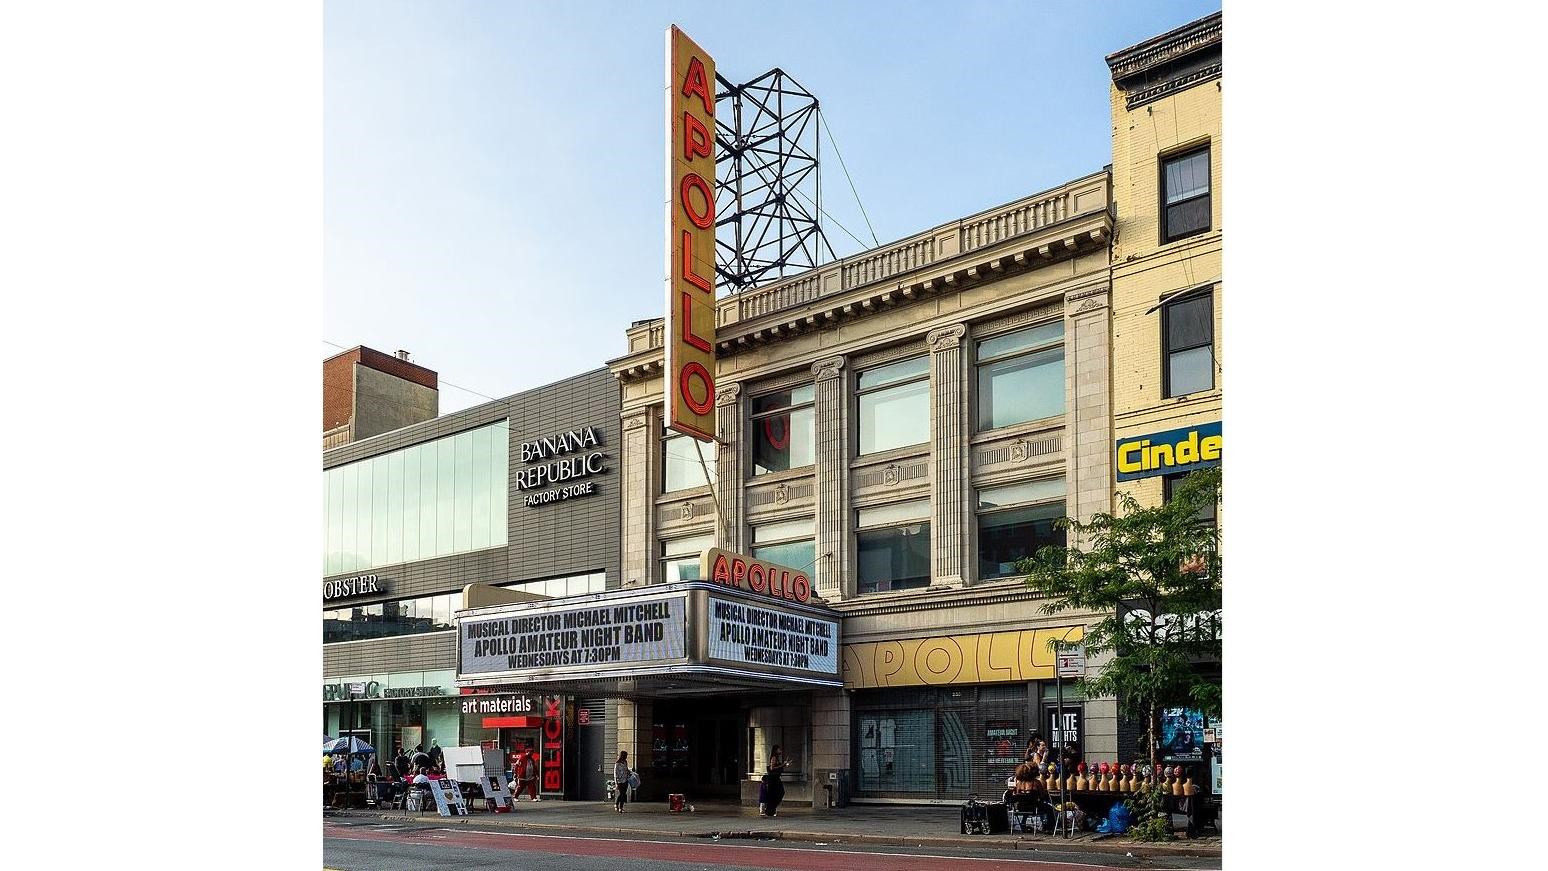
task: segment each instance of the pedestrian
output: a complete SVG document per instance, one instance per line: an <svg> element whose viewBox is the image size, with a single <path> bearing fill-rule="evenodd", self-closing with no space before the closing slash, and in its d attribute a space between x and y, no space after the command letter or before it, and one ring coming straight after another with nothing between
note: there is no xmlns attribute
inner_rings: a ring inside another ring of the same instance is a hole
<svg viewBox="0 0 1548 871"><path fill-rule="evenodd" d="M541 800L538 790L539 765L537 757L529 743L523 747L517 762L517 775L518 779L517 794L518 798L525 791L530 800L536 802Z"/></svg>
<svg viewBox="0 0 1548 871"><path fill-rule="evenodd" d="M784 796L782 777L787 764L782 752L781 746L776 744L772 747L771 757L763 780L766 786L765 793L765 816L772 817L777 817L777 809Z"/></svg>
<svg viewBox="0 0 1548 871"><path fill-rule="evenodd" d="M400 779L406 777L412 770L410 759L401 745L397 747L395 757L393 761L393 768Z"/></svg>
<svg viewBox="0 0 1548 871"><path fill-rule="evenodd" d="M615 811L623 814L629 787L629 782L633 773L628 764L628 752L621 750L615 762L614 771L615 794L616 798Z"/></svg>
<svg viewBox="0 0 1548 871"><path fill-rule="evenodd" d="M432 741L432 747L429 752L431 764L438 769L442 767L443 763L443 753L442 748L438 745L438 741Z"/></svg>

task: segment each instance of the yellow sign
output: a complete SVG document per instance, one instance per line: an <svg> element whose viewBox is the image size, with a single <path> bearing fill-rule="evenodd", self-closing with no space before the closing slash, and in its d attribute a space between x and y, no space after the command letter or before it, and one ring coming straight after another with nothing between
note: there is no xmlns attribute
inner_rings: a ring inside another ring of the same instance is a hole
<svg viewBox="0 0 1548 871"><path fill-rule="evenodd" d="M846 689L904 686L991 683L1054 678L1055 654L1049 642L1060 638L1067 645L1083 639L1083 626L1042 629L940 636L890 641L848 644L843 646L843 678Z"/></svg>
<svg viewBox="0 0 1548 871"><path fill-rule="evenodd" d="M668 138L666 182L667 236L666 248L665 391L669 428L705 441L714 441L716 433L715 361L715 109L716 80L714 60L674 25L667 31L666 105Z"/></svg>

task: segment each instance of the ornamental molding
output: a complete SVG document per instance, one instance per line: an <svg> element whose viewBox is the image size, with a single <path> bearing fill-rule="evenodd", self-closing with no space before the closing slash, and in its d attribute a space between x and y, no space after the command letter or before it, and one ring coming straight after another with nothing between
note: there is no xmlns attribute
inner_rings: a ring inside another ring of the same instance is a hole
<svg viewBox="0 0 1548 871"><path fill-rule="evenodd" d="M957 324L930 331L926 337L926 342L932 352L939 353L954 349L959 348L967 331L966 324Z"/></svg>
<svg viewBox="0 0 1548 871"><path fill-rule="evenodd" d="M733 405L739 400L741 393L741 383L730 383L732 384L719 385L715 386L717 391L716 404L719 407L723 407Z"/></svg>
<svg viewBox="0 0 1548 871"><path fill-rule="evenodd" d="M845 357L839 356L817 361L812 366L812 371L815 381L822 382L838 378L847 363Z"/></svg>
<svg viewBox="0 0 1548 871"><path fill-rule="evenodd" d="M862 355L856 355L853 362L856 369L861 369L884 364L914 356L924 353L928 350L928 346L924 338L917 339Z"/></svg>
<svg viewBox="0 0 1548 871"><path fill-rule="evenodd" d="M684 502L681 508L681 519L685 521L692 520L696 512L696 507L692 501Z"/></svg>
<svg viewBox="0 0 1548 871"><path fill-rule="evenodd" d="M900 480L901 468L897 463L890 463L882 470L882 483L888 486L892 486L898 484Z"/></svg>
<svg viewBox="0 0 1548 871"><path fill-rule="evenodd" d="M1221 43L1223 39L1223 14L1218 12L1105 57L1114 81L1119 82Z"/></svg>
<svg viewBox="0 0 1548 871"><path fill-rule="evenodd" d="M1172 93L1203 83L1220 78L1222 74L1222 64L1217 62L1192 72L1172 78L1151 87L1128 94L1126 101L1126 109L1131 110L1156 101Z"/></svg>
<svg viewBox="0 0 1548 871"><path fill-rule="evenodd" d="M788 485L784 483L779 483L774 490L774 501L776 504L783 505L789 501L790 495L790 489Z"/></svg>

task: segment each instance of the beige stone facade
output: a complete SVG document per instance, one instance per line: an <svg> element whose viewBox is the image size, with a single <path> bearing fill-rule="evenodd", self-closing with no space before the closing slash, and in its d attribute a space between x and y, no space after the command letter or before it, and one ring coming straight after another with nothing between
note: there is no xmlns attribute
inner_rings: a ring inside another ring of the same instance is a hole
<svg viewBox="0 0 1548 871"><path fill-rule="evenodd" d="M625 587L662 583L662 542L689 536L713 536L717 546L746 551L756 525L795 520L811 522L815 540L814 589L844 617L844 645L896 642L923 657L934 654L924 641L961 647L954 635L1057 627L1072 640L1079 638L1079 616L1047 617L1020 580L979 578L977 495L980 488L1062 478L1066 513L1081 517L1110 509L1112 489L1109 246L1113 237L1108 174L1104 171L766 286L719 300L717 389L722 443L717 450L717 485L662 492L662 321L640 321L628 330L629 353L608 363L623 386L624 482L622 577ZM978 425L977 343L1029 327L1063 323L1064 411L1052 416L985 430ZM929 584L925 588L866 593L857 590L856 512L927 500L931 554ZM918 443L862 455L857 439L857 375L883 364L928 357L929 435ZM773 390L809 386L814 394L814 458L810 465L755 476L747 438L751 399ZM855 768L853 699L862 679L846 657L846 689L787 700L811 712L807 772L820 775L791 786L790 799L822 798L821 772ZM1084 748L1088 760L1117 760L1116 725L1112 700L1090 700L1084 708ZM619 703L619 743L642 767L651 765L649 700ZM1027 674L1052 679L1051 652L1026 650ZM950 674L923 680L930 686L954 686ZM986 644L982 657L1015 656ZM979 682L1003 681L982 666Z"/></svg>

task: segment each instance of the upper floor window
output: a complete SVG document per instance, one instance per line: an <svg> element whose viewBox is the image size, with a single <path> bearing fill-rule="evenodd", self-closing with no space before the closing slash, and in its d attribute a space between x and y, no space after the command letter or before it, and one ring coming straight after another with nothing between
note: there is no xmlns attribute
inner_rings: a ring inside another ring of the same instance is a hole
<svg viewBox="0 0 1548 871"><path fill-rule="evenodd" d="M1163 477L1163 501L1171 502L1175 488L1192 472L1186 472L1167 475ZM1200 507L1197 518L1200 522L1212 526L1217 525L1217 520L1218 502L1211 502Z"/></svg>
<svg viewBox="0 0 1548 871"><path fill-rule="evenodd" d="M857 567L856 572L858 593L870 593L927 587L931 580L929 499L857 510Z"/></svg>
<svg viewBox="0 0 1548 871"><path fill-rule="evenodd" d="M752 451L753 474L758 475L811 465L814 461L814 385L806 385L756 397L751 400Z"/></svg>
<svg viewBox="0 0 1548 871"><path fill-rule="evenodd" d="M685 435L671 435L662 441L664 458L663 467L663 492L667 492L707 486L716 474L716 458L717 446L713 443L704 443L693 437Z"/></svg>
<svg viewBox="0 0 1548 871"><path fill-rule="evenodd" d="M1054 521L1065 516L1065 486L1062 477L978 490L978 542L980 579L1008 577L1019 574L1018 563L1045 546L1065 546L1065 532L1054 527Z"/></svg>
<svg viewBox="0 0 1548 871"><path fill-rule="evenodd" d="M1064 323L1061 320L980 341L977 346L978 376L977 391L978 427L980 431L1063 414L1065 410Z"/></svg>
<svg viewBox="0 0 1548 871"><path fill-rule="evenodd" d="M809 572L813 569L816 560L815 551L815 519L809 518L764 524L753 527L753 545L752 554L755 558L791 568Z"/></svg>
<svg viewBox="0 0 1548 871"><path fill-rule="evenodd" d="M715 546L713 533L666 540L662 542L662 583L671 583L683 581L701 580L701 552Z"/></svg>
<svg viewBox="0 0 1548 871"><path fill-rule="evenodd" d="M926 355L877 367L860 372L858 377L859 451L862 455L900 447L924 443L929 440L929 360Z"/></svg>
<svg viewBox="0 0 1548 871"><path fill-rule="evenodd" d="M1207 231L1211 224L1210 153L1207 147L1162 160L1162 243L1168 242Z"/></svg>
<svg viewBox="0 0 1548 871"><path fill-rule="evenodd" d="M1213 334L1214 321L1211 294L1206 292L1168 303L1162 307L1162 328L1164 344L1164 396L1169 398L1212 389L1214 385Z"/></svg>

